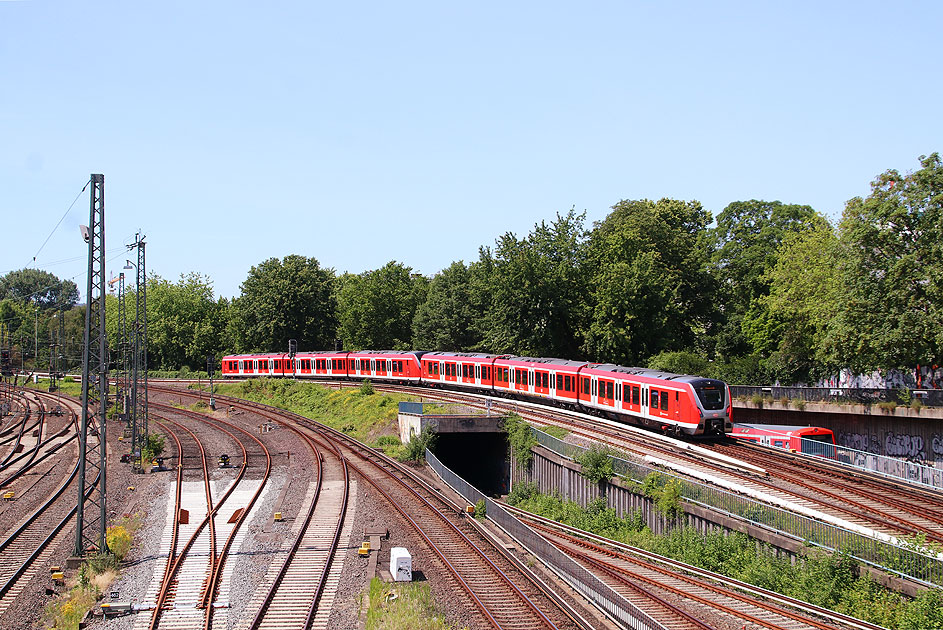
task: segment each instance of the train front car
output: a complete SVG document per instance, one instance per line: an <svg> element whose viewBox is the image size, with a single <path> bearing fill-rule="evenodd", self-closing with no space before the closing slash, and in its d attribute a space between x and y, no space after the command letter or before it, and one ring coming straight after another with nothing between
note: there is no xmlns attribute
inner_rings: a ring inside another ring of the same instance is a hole
<svg viewBox="0 0 943 630"><path fill-rule="evenodd" d="M685 382L690 386L694 393L693 403L697 406L698 412L701 416L700 431L694 435L715 436L723 436L731 433L733 429L732 418L732 401L728 385L722 381L694 376L682 376L677 380Z"/></svg>
<svg viewBox="0 0 943 630"><path fill-rule="evenodd" d="M603 413L613 419L658 430L668 434L704 437L724 435L732 430L729 388L721 381L694 376L672 374L644 368L633 368L607 364L591 364L580 370L579 401L581 405Z"/></svg>

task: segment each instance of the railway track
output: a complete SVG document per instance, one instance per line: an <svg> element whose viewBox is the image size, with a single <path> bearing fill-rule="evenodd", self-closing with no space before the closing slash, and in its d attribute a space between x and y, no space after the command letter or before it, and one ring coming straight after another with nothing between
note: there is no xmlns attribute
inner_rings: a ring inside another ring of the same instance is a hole
<svg viewBox="0 0 943 630"><path fill-rule="evenodd" d="M224 570L228 555L241 533L240 529L262 491L271 470L271 455L265 445L248 431L230 423L152 401L150 405L165 416L161 426L174 441L178 455L175 498L170 527L166 528L162 554L166 550L167 560L160 580L153 581L144 606L153 610L149 620L140 616L134 628L213 628L216 597L228 576ZM180 421L172 419L173 414L202 422L208 429L226 434L242 451L241 464L235 477L221 496L215 497L206 451L201 437ZM187 483L184 479L185 462L190 459L199 460L200 481ZM261 478L253 480L245 479L251 457L263 461Z"/></svg>
<svg viewBox="0 0 943 630"><path fill-rule="evenodd" d="M856 510L864 511L906 533L923 534L929 542L943 543L943 495L923 488L868 475L815 457L799 456L753 445L752 444L714 444L713 449L733 457L750 458L760 463L779 479L805 490L803 496L810 498L825 496L832 498L836 503L847 502Z"/></svg>
<svg viewBox="0 0 943 630"><path fill-rule="evenodd" d="M879 626L741 582L642 550L617 543L520 510L511 506L504 506L563 551L600 575L641 608L654 616L660 607L668 608L670 614L677 614L679 607L705 627L713 628L734 622L739 625L773 630L786 627L796 630L833 630L837 628L860 630L880 630ZM666 623L669 627L685 627L691 620L680 615L676 624Z"/></svg>
<svg viewBox="0 0 943 630"><path fill-rule="evenodd" d="M320 444L323 452L332 449L338 453L361 483L367 483L391 506L397 509L401 518L422 546L421 554L450 580L454 591L466 593L468 612L480 627L508 628L573 628L588 627L585 623L518 565L506 551L497 547L470 523L461 506L450 503L406 468L340 433L297 415L254 403L218 396L217 400L252 412L284 426L297 425L313 431L312 438Z"/></svg>
<svg viewBox="0 0 943 630"><path fill-rule="evenodd" d="M4 483L22 498L41 481L61 477L61 482L53 485L50 493L44 497L37 494L18 506L11 504L11 510L4 509L3 514L12 526L0 537L0 615L6 612L44 565L50 562L56 549L70 530L75 513L78 467L77 457L61 457L32 481L26 476L43 462L57 454L61 447L75 439L77 428L77 404L66 404L65 430L72 426L71 437L64 436L61 429L47 440L40 440L38 432L33 454L20 463L16 474L8 476ZM35 395L35 412L40 418L38 422L41 427L45 413L43 394ZM87 492L91 493L98 482L97 478ZM44 445L47 449L44 455L37 457ZM54 477L50 474L58 469L60 473Z"/></svg>

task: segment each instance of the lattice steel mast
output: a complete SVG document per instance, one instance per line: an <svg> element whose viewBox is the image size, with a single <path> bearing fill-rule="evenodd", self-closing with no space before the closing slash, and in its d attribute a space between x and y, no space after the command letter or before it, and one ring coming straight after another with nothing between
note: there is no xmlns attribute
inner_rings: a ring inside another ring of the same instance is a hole
<svg viewBox="0 0 943 630"><path fill-rule="evenodd" d="M136 283L136 306L133 336L133 371L131 391L132 467L136 469L140 468L142 452L147 443L148 420L147 366L147 327L145 254L146 244L143 237L138 234L133 245L128 246L128 250L137 248Z"/></svg>
<svg viewBox="0 0 943 630"><path fill-rule="evenodd" d="M105 319L104 175L91 174L90 218L88 227L83 226L83 236L89 244L83 360L81 425L79 436L79 464L75 556L82 557L88 552L104 553L107 549L106 538L106 414L108 387L108 360ZM89 436L96 438L89 442Z"/></svg>
<svg viewBox="0 0 943 630"><path fill-rule="evenodd" d="M129 387L129 342L126 321L126 307L124 273L120 272L118 277L108 282L112 287L116 282L118 286L117 294L118 306L117 312L118 322L117 326L118 348L115 401L117 412L120 418L128 424L130 418L129 409L130 405L129 400L130 396Z"/></svg>

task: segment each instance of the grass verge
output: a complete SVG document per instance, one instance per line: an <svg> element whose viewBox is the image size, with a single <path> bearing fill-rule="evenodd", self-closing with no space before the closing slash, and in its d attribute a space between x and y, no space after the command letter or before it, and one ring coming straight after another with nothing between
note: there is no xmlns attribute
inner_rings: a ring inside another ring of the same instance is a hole
<svg viewBox="0 0 943 630"><path fill-rule="evenodd" d="M366 616L365 630L448 630L454 627L446 622L435 606L430 587L426 584L416 583L387 583L375 577L369 585L369 605Z"/></svg>

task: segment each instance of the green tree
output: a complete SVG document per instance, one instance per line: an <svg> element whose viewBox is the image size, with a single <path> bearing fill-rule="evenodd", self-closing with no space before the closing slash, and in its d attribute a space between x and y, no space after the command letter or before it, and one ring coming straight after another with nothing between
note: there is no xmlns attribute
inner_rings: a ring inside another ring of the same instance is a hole
<svg viewBox="0 0 943 630"><path fill-rule="evenodd" d="M708 326L712 312L712 282L709 273L706 228L711 218L698 202L663 199L657 202L647 200L618 202L605 220L596 224L589 242L588 267L591 271L588 289L591 314L583 334L585 351L593 360L627 365L642 364L655 353L694 347L696 336Z"/></svg>
<svg viewBox="0 0 943 630"><path fill-rule="evenodd" d="M519 239L510 232L498 239L493 254L490 248L482 248L478 269L478 295L487 296L483 308L490 318L483 332L483 347L494 352L538 356L552 356L578 358L581 353L579 339L586 288L584 277L585 246L586 242L585 213L577 213L572 209L565 215L557 214L556 220L550 224L541 221L525 239Z"/></svg>
<svg viewBox="0 0 943 630"><path fill-rule="evenodd" d="M823 218L818 218L811 229L790 234L785 238L774 266L764 275L770 286L769 295L760 297L755 302L756 307L745 317L743 330L753 347L768 357L766 363L771 376L786 382L797 382L831 371L836 367L829 351L829 330L841 308L840 270L838 262L842 257L837 231Z"/></svg>
<svg viewBox="0 0 943 630"><path fill-rule="evenodd" d="M756 200L731 202L717 217L716 226L711 232L714 268L718 284L718 302L721 306L722 319L713 336L717 353L724 358L739 356L755 351L743 330L743 320L751 309L756 309L755 301L769 294L769 281L765 275L776 263L779 248L788 234L811 228L820 217L810 206ZM755 319L763 316L755 311L751 316Z"/></svg>
<svg viewBox="0 0 943 630"><path fill-rule="evenodd" d="M392 260L378 270L364 272L358 275L346 274L339 279L337 295L339 334L346 347L360 349L409 349L412 337L412 324L420 304L424 303L429 280L419 274L413 274L411 268Z"/></svg>
<svg viewBox="0 0 943 630"><path fill-rule="evenodd" d="M280 261L276 258L271 258L251 268L248 276L241 286L241 295L232 303L232 318L227 330L235 339L238 351L287 351L288 339L298 339L299 349L323 349L333 347L337 322L336 315L337 311L334 287L336 280L334 270L322 268L316 259L293 254L286 256Z"/></svg>
<svg viewBox="0 0 943 630"><path fill-rule="evenodd" d="M147 290L147 337L148 367L154 369L175 370L185 366L195 369L206 369L207 354L219 354L221 333L224 320L218 310L218 304L214 299L212 281L196 272L181 276L177 283L172 283L157 276L148 279ZM128 304L129 318L135 314L133 295Z"/></svg>
<svg viewBox="0 0 943 630"><path fill-rule="evenodd" d="M711 366L708 360L701 355L690 351L676 351L672 352L662 352L650 358L648 362L648 368L670 373L694 375L710 376Z"/></svg>
<svg viewBox="0 0 943 630"><path fill-rule="evenodd" d="M430 281L425 301L418 307L413 323L413 347L429 350L470 350L480 343L481 337L476 331L475 320L481 316L479 311L474 308L470 270L460 261L454 263L438 274Z"/></svg>
<svg viewBox="0 0 943 630"><path fill-rule="evenodd" d="M876 368L900 368L941 362L943 358L943 165L938 153L920 157L921 170L905 175L890 169L873 180L870 194L866 199L854 198L847 203L840 226L842 249L842 292L847 300L832 329L830 343L837 361L858 372Z"/></svg>
<svg viewBox="0 0 943 630"><path fill-rule="evenodd" d="M76 284L70 280L59 280L54 274L36 269L26 269L10 272L0 278L0 299L10 299L29 304L34 304L44 309L60 306L71 307L78 301L79 293Z"/></svg>

